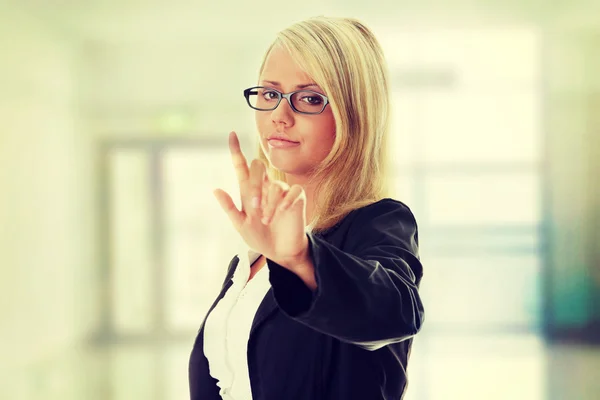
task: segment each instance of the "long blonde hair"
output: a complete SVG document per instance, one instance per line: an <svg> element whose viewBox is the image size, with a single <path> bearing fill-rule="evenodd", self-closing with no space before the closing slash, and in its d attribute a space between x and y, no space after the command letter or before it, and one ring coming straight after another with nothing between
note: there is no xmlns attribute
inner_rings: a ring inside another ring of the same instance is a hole
<svg viewBox="0 0 600 400"><path fill-rule="evenodd" d="M278 44L287 50L298 65L322 88L329 99L336 125L336 137L330 153L316 168L310 178L316 183L315 202L315 218L309 223L309 230L314 232L323 231L335 225L351 211L389 196L388 177L389 163L387 149L390 115L389 82L387 65L380 45L370 29L356 19L344 18L315 17L295 24L280 32L265 54L258 75L262 73L266 60L272 48ZM268 173L272 178L285 181L285 173L271 166L259 143L258 156L268 167Z"/></svg>

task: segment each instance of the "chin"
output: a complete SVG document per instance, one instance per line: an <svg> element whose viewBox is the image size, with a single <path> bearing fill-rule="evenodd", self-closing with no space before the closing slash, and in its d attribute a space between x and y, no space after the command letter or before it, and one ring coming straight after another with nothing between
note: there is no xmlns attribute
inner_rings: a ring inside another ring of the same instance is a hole
<svg viewBox="0 0 600 400"><path fill-rule="evenodd" d="M276 169L284 173L292 175L303 175L307 169L304 166L300 165L292 160L285 160L277 159L277 157L271 158L269 155L270 164Z"/></svg>
<svg viewBox="0 0 600 400"><path fill-rule="evenodd" d="M269 158L271 162L271 165L276 169L287 174L294 174L296 171L295 165L292 163L275 159L271 158Z"/></svg>

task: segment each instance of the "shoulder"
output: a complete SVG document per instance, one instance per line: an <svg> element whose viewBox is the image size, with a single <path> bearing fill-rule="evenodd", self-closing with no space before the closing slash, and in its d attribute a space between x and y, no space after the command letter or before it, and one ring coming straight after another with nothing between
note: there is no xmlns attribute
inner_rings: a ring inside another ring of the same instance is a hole
<svg viewBox="0 0 600 400"><path fill-rule="evenodd" d="M357 209L352 214L348 228L348 235L357 241L356 245L361 247L361 243L377 242L384 243L398 242L403 247L415 254L418 254L418 230L416 218L410 208L404 203L398 200L390 198L385 198L378 201Z"/></svg>
<svg viewBox="0 0 600 400"><path fill-rule="evenodd" d="M356 248L379 240L384 237L384 241L402 240L406 248L416 252L418 245L417 223L411 210L404 202L391 198L384 198L380 200L355 208L335 225L323 231L316 232L315 235L345 251L351 251Z"/></svg>
<svg viewBox="0 0 600 400"><path fill-rule="evenodd" d="M417 230L417 224L416 219L411 209L404 203L398 200L391 198L385 198L378 201L357 209L353 211L352 225L363 224L369 221L374 221L378 223L390 224L391 225L401 223L407 227L411 227Z"/></svg>
<svg viewBox="0 0 600 400"><path fill-rule="evenodd" d="M401 201L393 198L384 198L380 200L377 202L372 203L370 206L377 205L386 205L388 206L393 205L393 206L402 208L408 211L410 211L410 209L408 205Z"/></svg>

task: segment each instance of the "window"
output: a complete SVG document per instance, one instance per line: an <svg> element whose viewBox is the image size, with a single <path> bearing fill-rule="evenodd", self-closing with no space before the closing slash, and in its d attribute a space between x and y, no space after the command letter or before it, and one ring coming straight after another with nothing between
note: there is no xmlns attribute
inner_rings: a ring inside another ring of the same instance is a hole
<svg viewBox="0 0 600 400"><path fill-rule="evenodd" d="M403 199L415 212L419 223L422 255L426 267L423 288L428 306L428 329L470 329L474 327L493 329L537 329L540 311L538 298L540 273L538 228L541 222L541 129L538 52L539 39L536 31L521 28L491 29L465 29L429 30L393 33L383 41L392 72L394 109L392 140L396 174L394 187L398 198ZM511 291L510 300L501 289Z"/></svg>

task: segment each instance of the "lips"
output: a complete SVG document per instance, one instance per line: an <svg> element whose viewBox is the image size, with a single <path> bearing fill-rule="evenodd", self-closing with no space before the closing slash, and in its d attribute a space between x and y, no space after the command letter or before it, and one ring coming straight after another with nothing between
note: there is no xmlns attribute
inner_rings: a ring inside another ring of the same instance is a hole
<svg viewBox="0 0 600 400"><path fill-rule="evenodd" d="M275 135L273 135L267 138L268 141L275 140L288 142L293 143L300 143L292 140L286 136L277 134Z"/></svg>

